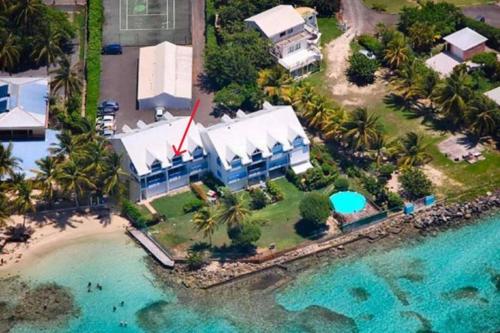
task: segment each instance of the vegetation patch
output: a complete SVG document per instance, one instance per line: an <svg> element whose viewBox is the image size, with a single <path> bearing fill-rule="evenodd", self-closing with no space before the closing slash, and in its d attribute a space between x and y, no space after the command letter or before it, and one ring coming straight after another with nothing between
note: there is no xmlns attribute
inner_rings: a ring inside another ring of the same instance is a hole
<svg viewBox="0 0 500 333"><path fill-rule="evenodd" d="M100 87L101 63L102 36L103 10L102 0L89 1L88 22L88 43L87 54L86 73L87 85L86 108L86 117L92 122L96 121L97 107L99 101Z"/></svg>

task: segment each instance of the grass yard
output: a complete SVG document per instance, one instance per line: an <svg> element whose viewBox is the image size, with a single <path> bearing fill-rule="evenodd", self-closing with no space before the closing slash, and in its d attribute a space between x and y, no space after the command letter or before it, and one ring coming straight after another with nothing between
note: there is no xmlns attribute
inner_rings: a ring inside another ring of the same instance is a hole
<svg viewBox="0 0 500 333"><path fill-rule="evenodd" d="M391 13L397 13L405 6L413 7L417 5L417 1L409 0L363 0L367 7L371 8L375 5L380 5L384 6L386 12ZM454 4L458 6L468 6L495 3L495 1L489 0L446 0L446 2Z"/></svg>
<svg viewBox="0 0 500 333"><path fill-rule="evenodd" d="M294 226L300 217L299 212L299 203L305 192L299 191L296 187L285 179L279 179L275 181L284 194L284 200L267 206L261 210L253 211L253 217L267 221L261 227L262 236L257 243L258 247L268 247L271 243L275 244L278 250L289 248L297 245L306 239L296 233ZM181 210L176 209L177 206L181 206L193 195L190 191L173 196L166 197L156 200L151 204L163 214L171 214L167 222L158 224L148 229L158 242L167 248L182 252L188 250L190 246L198 242L203 242L207 241L201 232L197 232L191 220L193 213L183 214ZM213 236L213 245L218 246L229 245L230 242L227 236L225 226L220 226ZM249 195L245 192L241 192L246 197Z"/></svg>
<svg viewBox="0 0 500 333"><path fill-rule="evenodd" d="M167 217L168 219L178 217L185 215L183 208L185 204L192 201L198 199L192 191L188 190L188 191L169 196L165 196L155 200L150 203L155 209L159 213Z"/></svg>
<svg viewBox="0 0 500 333"><path fill-rule="evenodd" d="M340 36L342 33L341 29L340 29L336 18L332 17L328 17L330 18L318 18L318 23L319 29L321 33L321 46L328 44L330 41Z"/></svg>

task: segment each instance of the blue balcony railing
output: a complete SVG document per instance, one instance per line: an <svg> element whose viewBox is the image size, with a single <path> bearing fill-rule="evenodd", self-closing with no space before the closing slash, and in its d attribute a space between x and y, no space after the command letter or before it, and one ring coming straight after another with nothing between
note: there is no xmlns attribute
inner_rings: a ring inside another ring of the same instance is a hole
<svg viewBox="0 0 500 333"><path fill-rule="evenodd" d="M233 181L245 178L246 176L247 178L247 174L245 170L243 170L238 172L232 173L228 176L228 181Z"/></svg>
<svg viewBox="0 0 500 333"><path fill-rule="evenodd" d="M269 161L269 167L270 169L280 167L287 166L288 164L288 156L285 156L278 159Z"/></svg>

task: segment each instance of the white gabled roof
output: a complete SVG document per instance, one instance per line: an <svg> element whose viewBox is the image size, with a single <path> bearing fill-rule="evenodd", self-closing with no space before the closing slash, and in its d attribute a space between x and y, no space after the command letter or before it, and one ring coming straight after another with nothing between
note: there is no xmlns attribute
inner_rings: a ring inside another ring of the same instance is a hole
<svg viewBox="0 0 500 333"><path fill-rule="evenodd" d="M285 151L292 149L293 140L298 136L302 138L307 145L309 141L295 113L294 109L290 106L273 106L266 102L263 110L247 114L240 113L236 118L218 124L205 129L202 133L204 140L208 140L220 159L225 168L228 169L231 161L236 157L241 158L243 164L248 164L251 160L251 155L257 150L261 151L264 158L272 155L272 149L276 143L282 144Z"/></svg>
<svg viewBox="0 0 500 333"><path fill-rule="evenodd" d="M192 62L193 56L192 47L188 46L179 46L166 41L155 46L144 47L140 49L139 64L138 91L138 99L151 98L165 93L171 96L192 99Z"/></svg>
<svg viewBox="0 0 500 333"><path fill-rule="evenodd" d="M258 14L246 19L245 22L254 22L267 37L271 37L279 33L301 24L304 24L305 22L301 15L297 12L293 6L289 5L279 5L277 6Z"/></svg>
<svg viewBox="0 0 500 333"><path fill-rule="evenodd" d="M0 113L0 128L5 129L45 127L47 120L47 99L49 92L49 87L48 78L43 78L21 77L16 78L8 77L0 77L0 85L7 84L10 96L5 98L8 100L7 105L8 111Z"/></svg>
<svg viewBox="0 0 500 333"><path fill-rule="evenodd" d="M177 149L190 117L172 117L171 119L162 121L147 125L142 128L132 129L129 131L115 135L111 140L120 140L136 170L138 175L141 176L150 172L151 165L156 161L160 162L163 168L172 166L172 160L175 155L172 145L176 145ZM187 151L182 154L182 160L187 161L193 159L192 154L197 147L201 147L205 153L198 128L194 124L190 127L185 140L182 149Z"/></svg>
<svg viewBox="0 0 500 333"><path fill-rule="evenodd" d="M491 90L484 93L484 95L485 95L492 100L498 105L500 105L500 87L498 87L496 88Z"/></svg>
<svg viewBox="0 0 500 333"><path fill-rule="evenodd" d="M470 28L466 27L447 36L442 38L447 42L462 50L468 50L478 45L487 41L488 39Z"/></svg>

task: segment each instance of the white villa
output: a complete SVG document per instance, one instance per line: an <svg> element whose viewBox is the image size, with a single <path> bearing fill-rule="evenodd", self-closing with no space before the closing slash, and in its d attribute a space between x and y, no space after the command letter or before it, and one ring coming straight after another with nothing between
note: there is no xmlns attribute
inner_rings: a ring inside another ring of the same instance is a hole
<svg viewBox="0 0 500 333"><path fill-rule="evenodd" d="M156 107L165 107L168 109L187 109L191 108L192 93L192 64L193 54L192 47L188 46L179 46L166 41L154 46L150 46L141 48L139 58L138 87L137 94L139 109L152 109Z"/></svg>
<svg viewBox="0 0 500 333"><path fill-rule="evenodd" d="M13 139L28 139L33 138L44 139L48 120L48 107L47 100L49 92L48 78L41 78L21 77L17 78L5 77L0 77L0 139L4 140Z"/></svg>
<svg viewBox="0 0 500 333"><path fill-rule="evenodd" d="M141 201L187 185L209 172L232 190L239 190L263 180L284 175L287 168L291 168L297 173L301 173L312 167L309 161L309 141L291 106L275 106L265 103L263 110L248 114L238 110L236 118L223 117L223 122L206 128L201 125L192 125L182 148L187 151L176 157L171 145L178 145L188 121L188 117L174 117L168 114L165 120L149 125L139 122L136 130L125 128L125 132L114 136L111 140L113 146L118 153L123 153L123 166L132 176L129 193L132 200Z"/></svg>
<svg viewBox="0 0 500 333"><path fill-rule="evenodd" d="M486 47L487 38L481 35L475 31L467 27L466 27L443 38L446 42L446 51L440 53L430 58L426 62L427 66L434 70L443 77L450 75L454 68L462 63L467 61L475 55L484 51Z"/></svg>
<svg viewBox="0 0 500 333"><path fill-rule="evenodd" d="M269 39L273 45L271 52L278 60L279 64L289 71L293 77L300 77L309 73L317 68L322 58L322 54L319 48L320 32L318 28L316 16L317 14L314 9L305 7L295 8L290 5L279 5L268 10L246 19L245 22L248 27L258 30L264 37Z"/></svg>

